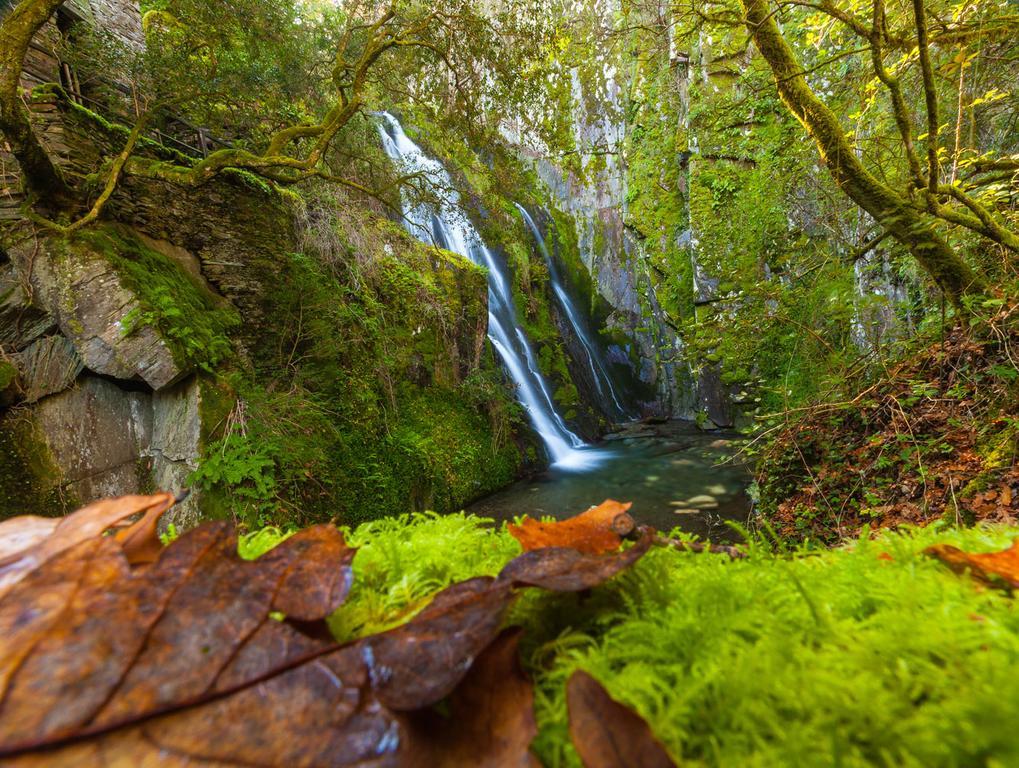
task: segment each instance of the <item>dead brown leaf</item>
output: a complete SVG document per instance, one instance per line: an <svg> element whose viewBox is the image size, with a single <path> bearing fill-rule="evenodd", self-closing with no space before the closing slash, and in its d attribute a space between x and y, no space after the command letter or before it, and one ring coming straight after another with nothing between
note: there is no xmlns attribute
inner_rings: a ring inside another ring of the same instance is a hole
<svg viewBox="0 0 1019 768"><path fill-rule="evenodd" d="M676 768L676 764L661 743L656 738L645 720L629 708L614 700L597 680L583 670L576 670L567 681L567 701L570 736L585 768Z"/></svg>
<svg viewBox="0 0 1019 768"><path fill-rule="evenodd" d="M1012 588L1019 588L1019 538L1015 538L1008 549L1002 551L989 553L968 553L954 546L943 544L934 545L925 549L924 553L940 560L957 573L970 572L973 577L988 584L997 585L1003 583Z"/></svg>
<svg viewBox="0 0 1019 768"><path fill-rule="evenodd" d="M520 525L508 524L507 529L521 544L525 552L548 547L569 547L580 552L600 554L614 550L620 546L621 538L634 530L634 519L627 513L632 503L622 503L612 500L606 500L601 504L569 519L547 523L525 517Z"/></svg>
<svg viewBox="0 0 1019 768"><path fill-rule="evenodd" d="M157 510L156 518L173 504L175 497L167 492L149 496L127 496L102 500L86 506L63 518L58 519L56 525L44 536L46 525L39 523L39 518L14 518L5 522L0 532L5 535L6 543L2 548L7 554L0 559L0 600L21 579L47 561L75 545L98 536L109 528L134 515ZM20 542L28 545L17 550ZM140 535L137 546L141 545Z"/></svg>
<svg viewBox="0 0 1019 768"><path fill-rule="evenodd" d="M4 562L8 557L25 550L51 535L55 527L60 523L60 518L48 518L31 515L25 515L0 521L0 562Z"/></svg>
<svg viewBox="0 0 1019 768"><path fill-rule="evenodd" d="M505 579L521 586L533 586L559 592L574 592L595 587L636 563L651 548L655 534L652 528L642 528L639 540L631 547L623 551L606 554L589 554L566 547L551 547L525 552L506 565L500 575L500 579Z"/></svg>
<svg viewBox="0 0 1019 768"><path fill-rule="evenodd" d="M516 628L504 631L479 657L464 680L455 690L449 700L448 715L442 716L430 710L420 713L414 720L414 744L411 749L415 765L424 768L536 768L540 765L530 752L528 747L538 732L533 710L533 687L521 670L518 657L518 647L522 630Z"/></svg>
<svg viewBox="0 0 1019 768"><path fill-rule="evenodd" d="M62 553L13 587L0 602L0 752L41 746L76 734L103 731L153 714L191 704L225 688L232 688L279 669L305 653L328 644L269 617L275 611L301 621L321 620L341 603L349 587L351 551L333 526L314 526L286 540L264 557L249 563L237 556L235 535L226 523L211 523L182 536L149 568L131 573L124 553L110 537L96 537ZM318 589L304 589L314 581Z"/></svg>

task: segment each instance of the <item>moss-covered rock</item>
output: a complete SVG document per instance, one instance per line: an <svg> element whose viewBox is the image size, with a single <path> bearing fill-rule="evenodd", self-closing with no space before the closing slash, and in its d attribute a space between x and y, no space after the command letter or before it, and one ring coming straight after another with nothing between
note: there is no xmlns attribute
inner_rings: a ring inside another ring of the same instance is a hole
<svg viewBox="0 0 1019 768"><path fill-rule="evenodd" d="M57 490L50 480L57 473L48 449L27 409L18 408L7 412L0 420L0 519L18 515L29 514L48 516L64 513L64 506Z"/></svg>
<svg viewBox="0 0 1019 768"><path fill-rule="evenodd" d="M75 239L87 244L93 251L101 254L113 266L125 287L132 291L138 302L120 321L123 335L128 336L145 327L153 327L170 349L178 368L183 371L199 369L210 372L231 354L228 332L241 323L235 308L212 292L198 272L189 270L179 262L152 247L125 226L103 225L80 232Z"/></svg>

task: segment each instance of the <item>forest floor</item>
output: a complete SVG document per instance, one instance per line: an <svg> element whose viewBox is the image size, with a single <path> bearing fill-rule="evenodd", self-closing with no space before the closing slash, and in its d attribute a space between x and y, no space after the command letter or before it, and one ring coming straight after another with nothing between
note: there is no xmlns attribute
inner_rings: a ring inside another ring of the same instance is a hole
<svg viewBox="0 0 1019 768"><path fill-rule="evenodd" d="M958 324L939 339L888 368L875 379L859 383L856 395L845 402L820 404L791 416L770 439L759 466L757 480L762 490L762 514L781 537L796 540L811 539L828 545L856 536L864 526L886 528L909 524L927 524L938 519L965 524L980 522L1015 523L1019 514L1019 469L1016 464L1019 415L1019 308L998 308L988 322L972 326Z"/></svg>
<svg viewBox="0 0 1019 768"><path fill-rule="evenodd" d="M38 544L9 557L0 597L0 662L13 662L0 703L0 757L6 765L81 766L115 755L124 764L163 764L170 758L295 765L316 754L317 764L418 766L511 765L600 768L627 766L1005 766L1019 764L1019 698L1007 695L1007 681L1019 674L1019 615L1008 587L1019 586L1014 550L1003 550L1018 531L1001 525L962 529L938 525L868 536L834 549L790 548L748 539L742 554L636 531L639 540L619 547L617 511L629 506L607 501L611 528L585 529L578 518L556 523L494 524L473 515L408 514L339 530L327 524L291 533L266 528L236 539L227 523L208 523L161 547L143 522L113 537L100 534L120 500L77 513L82 522L103 514L106 522L85 527L15 517L0 529L0 545ZM128 502L151 505L161 497L127 497Z"/></svg>

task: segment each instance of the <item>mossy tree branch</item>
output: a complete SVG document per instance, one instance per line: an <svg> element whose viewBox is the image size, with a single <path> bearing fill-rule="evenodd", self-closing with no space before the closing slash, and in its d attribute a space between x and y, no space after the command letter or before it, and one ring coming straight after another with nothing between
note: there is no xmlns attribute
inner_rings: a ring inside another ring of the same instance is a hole
<svg viewBox="0 0 1019 768"><path fill-rule="evenodd" d="M225 170L246 170L285 184L314 177L337 181L322 165L335 138L363 108L372 70L387 52L404 48L416 48L431 52L446 68L456 69L440 42L431 39L441 28L455 23L437 10L428 10L416 16L403 15L395 2L378 11L368 2L362 8L374 18L370 22L348 24L335 48L331 81L336 93L319 123L285 126L270 137L264 151L230 148L218 149L192 165L171 167L161 163L149 163L131 157L150 119L144 116L135 126L121 152L113 159L104 188L84 217L67 226L77 228L96 221L124 173L163 178L182 185L199 186ZM73 197L58 169L33 130L17 87L30 41L61 4L61 0L23 0L0 26L4 42L2 57L4 90L0 94L4 120L0 125L22 167L24 177L38 198L47 198L66 209L75 207ZM154 23L180 25L174 17L163 12L149 12L144 19L146 29ZM35 219L52 228L68 228L34 215ZM371 194L352 182L345 185Z"/></svg>
<svg viewBox="0 0 1019 768"><path fill-rule="evenodd" d="M938 104L932 66L930 60L926 13L923 0L912 0L917 36L917 47L924 92L928 126L926 139L928 162L928 191L932 197L937 194L939 183L939 167L938 160L939 138Z"/></svg>
<svg viewBox="0 0 1019 768"><path fill-rule="evenodd" d="M907 161L915 183L919 187L925 184L918 156L915 149L912 136L913 129L912 122L898 79L889 72L883 62L882 40L886 34L886 20L883 0L874 0L872 26L869 32L869 37L872 66L878 78L888 90L891 98L894 118L906 152Z"/></svg>
<svg viewBox="0 0 1019 768"><path fill-rule="evenodd" d="M986 284L936 230L934 223L914 207L909 199L877 179L864 167L834 113L815 94L802 75L803 68L780 31L766 0L741 0L747 27L759 51L772 70L781 99L815 142L836 184L911 253L957 306L965 294L984 292Z"/></svg>

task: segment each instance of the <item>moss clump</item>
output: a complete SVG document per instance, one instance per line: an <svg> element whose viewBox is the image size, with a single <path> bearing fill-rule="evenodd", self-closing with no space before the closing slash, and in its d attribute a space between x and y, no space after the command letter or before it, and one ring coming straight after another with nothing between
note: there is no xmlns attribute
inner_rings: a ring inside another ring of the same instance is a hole
<svg viewBox="0 0 1019 768"><path fill-rule="evenodd" d="M0 360L0 393L2 393L14 382L18 375L18 370L14 364L5 360Z"/></svg>
<svg viewBox="0 0 1019 768"><path fill-rule="evenodd" d="M140 308L128 314L123 321L128 332L142 326L152 326L158 331L173 353L175 361L184 368L195 368L211 372L232 353L228 332L241 322L235 308L216 296L198 279L172 259L149 247L126 229L115 225L104 225L81 232L75 236L109 261L127 286L137 297Z"/></svg>
<svg viewBox="0 0 1019 768"><path fill-rule="evenodd" d="M600 680L613 696L641 714L678 763L718 768L753 766L908 766L1013 765L1019 758L1019 738L1011 725L1019 715L1019 698L1001 694L1003 682L1019 674L1019 618L1010 595L976 586L922 553L932 543L949 543L971 551L1003 550L1019 532L1014 526L973 529L925 529L863 537L849 546L824 552L775 552L762 542L750 545L751 557L736 562L716 555L656 548L629 570L583 597L526 592L506 621L524 626L522 657L535 683L535 707L540 733L531 747L544 766L580 767L568 734L565 683L574 669L583 668ZM496 574L520 549L504 528L475 517L413 515L366 524L344 532L357 551L351 595L330 619L330 627L341 641L367 635L408 620L446 585L475 576ZM264 551L286 534L269 530L242 542L248 550Z"/></svg>

